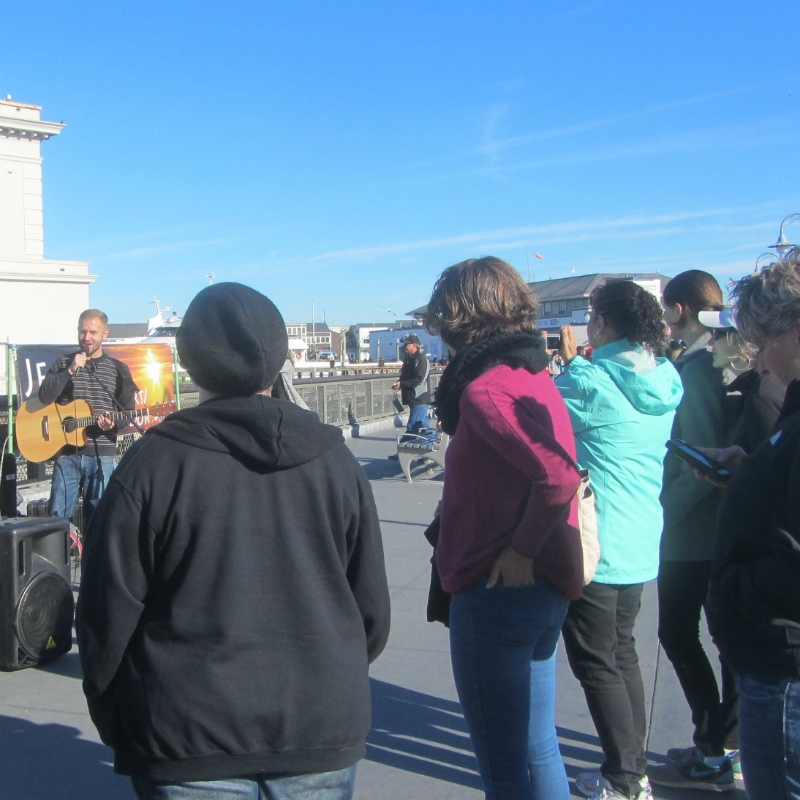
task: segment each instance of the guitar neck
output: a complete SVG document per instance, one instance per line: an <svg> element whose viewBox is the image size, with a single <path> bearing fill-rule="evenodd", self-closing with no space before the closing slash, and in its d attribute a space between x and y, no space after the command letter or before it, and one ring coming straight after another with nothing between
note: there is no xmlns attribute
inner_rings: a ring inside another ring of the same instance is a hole
<svg viewBox="0 0 800 800"><path fill-rule="evenodd" d="M105 416L114 421L132 417L136 413L135 409L130 411L120 412L109 412L99 415L94 415L87 417L75 418L70 421L75 428L84 428L96 424L100 416Z"/></svg>

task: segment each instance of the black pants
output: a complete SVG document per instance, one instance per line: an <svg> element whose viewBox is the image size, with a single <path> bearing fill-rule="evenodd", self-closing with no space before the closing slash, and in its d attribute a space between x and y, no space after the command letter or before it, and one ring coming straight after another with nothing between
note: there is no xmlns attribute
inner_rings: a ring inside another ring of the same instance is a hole
<svg viewBox="0 0 800 800"><path fill-rule="evenodd" d="M645 774L647 761L644 749L646 730L645 696L633 634L634 623L641 607L642 584L612 585L593 582L585 587L581 598L571 603L563 629L564 640L571 669L583 688L589 710L599 736L605 759L601 767L602 774L616 790L627 796L639 793L639 783Z"/></svg>
<svg viewBox="0 0 800 800"><path fill-rule="evenodd" d="M733 676L721 659L722 693L721 697L712 667L700 641L700 620L709 585L711 562L661 561L658 582L659 614L659 638L663 648L674 668L691 710L694 727L694 743L708 756L722 756L725 749L738 749L737 695Z"/></svg>

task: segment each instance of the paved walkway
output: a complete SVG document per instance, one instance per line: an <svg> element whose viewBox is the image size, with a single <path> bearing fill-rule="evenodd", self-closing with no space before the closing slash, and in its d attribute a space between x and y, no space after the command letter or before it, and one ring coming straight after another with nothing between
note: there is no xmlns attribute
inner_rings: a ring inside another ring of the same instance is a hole
<svg viewBox="0 0 800 800"><path fill-rule="evenodd" d="M425 472L411 485L405 483L397 463L386 460L395 443L392 430L376 432L349 442L372 482L381 518L393 607L392 633L386 650L372 667L374 727L368 741L368 756L359 766L356 793L357 800L415 800L431 798L477 800L483 796L451 675L447 631L440 625L425 622L430 550L422 535L441 495L442 481L440 471ZM100 743L87 713L81 690L78 655L74 650L49 666L0 675L0 800L136 800L127 780L113 774L111 752ZM559 652L558 724L562 751L571 778L580 770L598 765L601 759L597 739L580 687L571 675L562 648ZM689 712L668 661L660 654L649 750L652 763L663 763L667 748L691 744ZM652 584L647 587L636 633L648 700L652 696L657 658L655 591ZM655 796L663 800L709 798L709 793L657 789ZM725 795L732 800L745 800L743 790Z"/></svg>

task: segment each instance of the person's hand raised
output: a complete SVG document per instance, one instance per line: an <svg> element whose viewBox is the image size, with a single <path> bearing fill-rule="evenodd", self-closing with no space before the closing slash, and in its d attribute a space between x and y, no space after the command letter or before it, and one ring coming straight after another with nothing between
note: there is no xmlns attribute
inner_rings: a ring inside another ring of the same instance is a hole
<svg viewBox="0 0 800 800"><path fill-rule="evenodd" d="M577 354L577 344L573 328L570 324L560 327L560 343L559 352L566 364Z"/></svg>

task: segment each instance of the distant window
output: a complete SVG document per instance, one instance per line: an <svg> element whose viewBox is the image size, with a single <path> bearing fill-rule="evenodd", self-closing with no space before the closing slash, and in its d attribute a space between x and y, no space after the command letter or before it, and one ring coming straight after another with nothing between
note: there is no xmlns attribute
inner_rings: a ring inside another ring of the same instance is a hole
<svg viewBox="0 0 800 800"><path fill-rule="evenodd" d="M564 315L567 313L566 310L566 301L564 300L560 300L559 303L559 309L558 311L559 315Z"/></svg>
<svg viewBox="0 0 800 800"><path fill-rule="evenodd" d="M571 314L573 309L573 301L572 299L568 299L567 301L566 299L566 314Z"/></svg>
<svg viewBox="0 0 800 800"><path fill-rule="evenodd" d="M543 304L543 312L542 312L544 316L549 316L551 312L551 302L548 301Z"/></svg>

